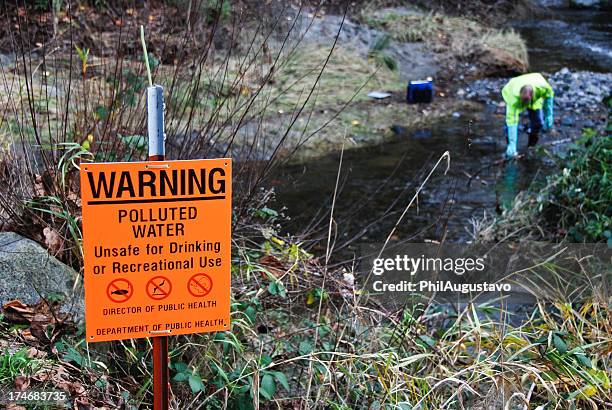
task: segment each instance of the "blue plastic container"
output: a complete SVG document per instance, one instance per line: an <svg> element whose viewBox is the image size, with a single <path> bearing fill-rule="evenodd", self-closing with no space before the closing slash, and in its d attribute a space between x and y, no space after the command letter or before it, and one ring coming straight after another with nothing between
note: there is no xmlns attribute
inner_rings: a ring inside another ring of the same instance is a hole
<svg viewBox="0 0 612 410"><path fill-rule="evenodd" d="M407 88L407 102L412 104L417 103L430 103L433 101L434 89L432 80L424 80L420 81L409 81Z"/></svg>

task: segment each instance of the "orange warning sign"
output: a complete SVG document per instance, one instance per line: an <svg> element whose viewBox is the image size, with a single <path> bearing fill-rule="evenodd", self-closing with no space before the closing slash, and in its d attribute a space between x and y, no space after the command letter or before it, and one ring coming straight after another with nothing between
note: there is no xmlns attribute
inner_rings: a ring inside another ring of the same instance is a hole
<svg viewBox="0 0 612 410"><path fill-rule="evenodd" d="M81 184L83 211L83 242L85 277L86 335L88 342L94 342L164 335L199 333L229 329L230 298L231 164L231 159L202 160L83 164L81 168Z"/></svg>

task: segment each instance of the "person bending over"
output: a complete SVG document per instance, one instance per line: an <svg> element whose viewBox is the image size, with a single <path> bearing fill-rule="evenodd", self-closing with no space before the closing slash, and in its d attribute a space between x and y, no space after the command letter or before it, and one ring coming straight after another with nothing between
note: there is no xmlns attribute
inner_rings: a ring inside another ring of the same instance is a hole
<svg viewBox="0 0 612 410"><path fill-rule="evenodd" d="M554 93L552 87L540 73L529 73L511 79L502 89L502 96L506 105L506 120L507 142L506 157L511 158L517 155L519 116L523 111L527 110L529 116L530 124L528 131L528 146L533 146L537 143L540 129L549 130L553 128L553 105Z"/></svg>

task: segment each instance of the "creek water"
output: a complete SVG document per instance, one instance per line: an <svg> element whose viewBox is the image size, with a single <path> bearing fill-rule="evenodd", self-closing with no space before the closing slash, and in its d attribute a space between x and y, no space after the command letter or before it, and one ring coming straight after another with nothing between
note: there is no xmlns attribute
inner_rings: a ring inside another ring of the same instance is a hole
<svg viewBox="0 0 612 410"><path fill-rule="evenodd" d="M518 161L506 164L501 161L504 146L500 137L503 130L503 115L494 112L492 107L483 106L483 111L476 113L464 113L459 117L441 121L431 128L417 130L396 136L384 143L376 146L348 150L344 152L340 176L339 192L336 198L334 216L338 226L339 244L349 240L355 245L384 241L418 188L445 151L450 152L450 165L446 173L447 163L445 159L439 164L396 230L394 239L463 241L470 239L471 221L510 203L516 192L544 175L541 169L545 164L537 160ZM340 154L333 154L304 164L285 167L276 188L278 202L286 205L292 220L290 227L296 230L314 228L313 221L326 226L339 166Z"/></svg>
<svg viewBox="0 0 612 410"><path fill-rule="evenodd" d="M535 19L517 20L512 22L513 27L518 30L526 41L529 49L530 68L534 71L554 72L564 67L580 70L603 72L609 72L612 65L612 11L563 9L554 9L546 15L544 19Z"/></svg>
<svg viewBox="0 0 612 410"><path fill-rule="evenodd" d="M413 130L394 137L376 146L345 150L340 173L340 188L334 210L336 245L346 250L363 244L383 242L393 228L399 216L440 156L446 151L450 152L450 167L445 175L446 162L441 163L397 228L393 239L411 241L428 239L461 242L471 239L472 222L487 213L491 215L510 203L517 193L532 184L539 184L551 170L550 165L542 155L528 155L523 160L504 163L500 161L505 148L503 112L483 103L481 111L460 113L459 117L450 117L427 129ZM552 72L564 67L581 70L608 71L612 61L612 14L601 11L555 10L554 19L514 21L513 25L527 39L532 70ZM286 228L297 234L309 231L312 237L325 238L340 156L338 152L306 163L282 167L274 184L278 203L286 206L291 221ZM519 150L526 151L526 135L522 131L519 141ZM552 137L544 137L542 143L551 142Z"/></svg>

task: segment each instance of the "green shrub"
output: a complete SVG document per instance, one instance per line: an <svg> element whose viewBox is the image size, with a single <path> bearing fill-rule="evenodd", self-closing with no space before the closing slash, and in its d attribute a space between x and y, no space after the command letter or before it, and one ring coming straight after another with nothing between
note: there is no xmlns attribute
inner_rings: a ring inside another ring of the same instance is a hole
<svg viewBox="0 0 612 410"><path fill-rule="evenodd" d="M564 153L556 156L557 171L552 173L543 184L538 184L518 193L508 208L504 209L502 215L491 219L487 217L473 221L474 237L477 241L487 242L510 238L541 241L564 240L582 243L607 242L612 247L612 182L610 173L612 169L612 140L609 135L612 127L608 126L604 135L598 135L593 129L585 129L582 137Z"/></svg>
<svg viewBox="0 0 612 410"><path fill-rule="evenodd" d="M610 173L612 169L612 139L607 136L596 137L593 132L587 130L583 138L566 154L564 167L561 172L549 178L549 196L541 211L549 223L554 223L567 232L571 239L580 242L600 242L606 240L612 244L610 230L612 211L612 181Z"/></svg>

